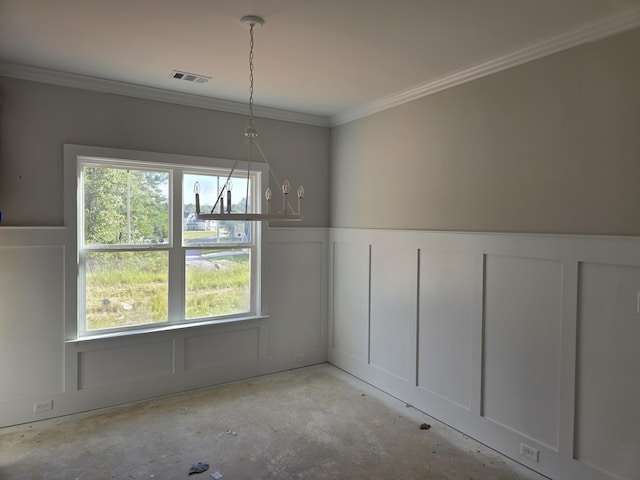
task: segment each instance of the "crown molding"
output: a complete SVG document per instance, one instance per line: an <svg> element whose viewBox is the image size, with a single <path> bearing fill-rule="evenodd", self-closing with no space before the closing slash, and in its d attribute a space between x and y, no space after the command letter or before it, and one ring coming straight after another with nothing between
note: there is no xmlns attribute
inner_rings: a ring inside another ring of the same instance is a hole
<svg viewBox="0 0 640 480"><path fill-rule="evenodd" d="M249 114L247 104L184 93L127 83L24 65L0 62L0 76L3 76L42 83L138 98L187 106L245 115ZM329 118L321 116L307 114L260 106L254 106L254 112L256 116L265 118L324 127L329 127Z"/></svg>
<svg viewBox="0 0 640 480"><path fill-rule="evenodd" d="M590 42L596 41L640 26L640 6L622 13L587 25L580 28L515 51L505 55L420 85L392 94L345 111L331 117L330 126L335 127L432 94L504 70Z"/></svg>

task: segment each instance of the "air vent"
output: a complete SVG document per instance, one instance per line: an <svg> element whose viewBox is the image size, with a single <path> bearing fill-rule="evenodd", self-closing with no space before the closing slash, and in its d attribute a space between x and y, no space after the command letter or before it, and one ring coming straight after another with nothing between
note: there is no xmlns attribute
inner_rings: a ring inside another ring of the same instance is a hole
<svg viewBox="0 0 640 480"><path fill-rule="evenodd" d="M178 80L189 81L187 82L198 83L203 84L208 82L212 77L201 75L180 71L175 70L171 72L170 77Z"/></svg>

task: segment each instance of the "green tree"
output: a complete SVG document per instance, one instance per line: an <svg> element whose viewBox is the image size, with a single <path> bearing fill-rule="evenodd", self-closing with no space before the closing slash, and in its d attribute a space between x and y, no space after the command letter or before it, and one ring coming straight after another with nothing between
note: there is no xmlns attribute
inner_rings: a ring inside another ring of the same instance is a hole
<svg viewBox="0 0 640 480"><path fill-rule="evenodd" d="M83 171L84 205L84 231L86 244L134 244L144 242L145 238L168 238L169 214L167 189L168 173L109 167L85 167Z"/></svg>

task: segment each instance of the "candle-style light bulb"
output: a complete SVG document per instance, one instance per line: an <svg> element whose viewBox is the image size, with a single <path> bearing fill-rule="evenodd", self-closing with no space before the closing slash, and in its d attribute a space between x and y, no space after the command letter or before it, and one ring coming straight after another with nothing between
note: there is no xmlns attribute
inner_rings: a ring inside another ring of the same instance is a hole
<svg viewBox="0 0 640 480"><path fill-rule="evenodd" d="M285 179L283 183L282 182L283 202L283 214L286 214L287 212L288 194L290 190L290 185L289 181Z"/></svg>
<svg viewBox="0 0 640 480"><path fill-rule="evenodd" d="M302 185L300 185L297 190L298 200L298 215L301 215L302 213L302 199L304 196L304 189Z"/></svg>
<svg viewBox="0 0 640 480"><path fill-rule="evenodd" d="M199 196L200 192L200 186L199 182L195 182L194 187L195 198L196 210L196 214L200 214L200 200Z"/></svg>
<svg viewBox="0 0 640 480"><path fill-rule="evenodd" d="M231 196L232 182L229 180L227 183L226 187L227 191L227 213L231 213L231 203L232 205Z"/></svg>
<svg viewBox="0 0 640 480"><path fill-rule="evenodd" d="M266 206L266 213L269 214L270 212L270 204L272 197L272 192L270 188L268 186L265 192Z"/></svg>

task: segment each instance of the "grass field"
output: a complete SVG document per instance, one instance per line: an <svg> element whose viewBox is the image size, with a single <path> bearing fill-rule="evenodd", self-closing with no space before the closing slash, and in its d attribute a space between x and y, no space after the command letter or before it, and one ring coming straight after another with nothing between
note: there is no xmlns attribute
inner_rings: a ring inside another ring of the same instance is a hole
<svg viewBox="0 0 640 480"><path fill-rule="evenodd" d="M206 231L183 231L183 237L185 241L195 240L205 238L211 237L215 237L214 232ZM221 230L221 236L226 234L224 230Z"/></svg>
<svg viewBox="0 0 640 480"><path fill-rule="evenodd" d="M224 257L218 257L203 260L207 264L187 264L186 273L186 318L196 318L244 312L248 311L250 307L250 263L249 254L243 254Z"/></svg>
<svg viewBox="0 0 640 480"><path fill-rule="evenodd" d="M93 330L165 322L168 318L168 255L166 251L147 252L93 252L88 254L86 281L86 330ZM250 264L249 253L212 257L200 257L186 265L185 319L222 315L248 311L250 298Z"/></svg>

